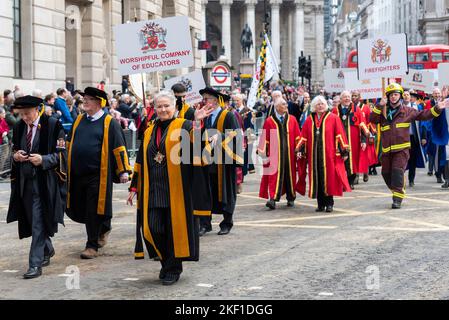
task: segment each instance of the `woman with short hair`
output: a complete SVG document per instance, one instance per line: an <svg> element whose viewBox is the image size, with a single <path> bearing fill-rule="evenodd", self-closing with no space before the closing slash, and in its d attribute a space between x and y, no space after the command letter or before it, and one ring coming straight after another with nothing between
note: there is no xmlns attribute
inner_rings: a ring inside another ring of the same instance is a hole
<svg viewBox="0 0 449 320"><path fill-rule="evenodd" d="M301 194L305 196L305 186L306 166L309 174L309 198L317 198L318 206L315 212L332 212L334 203L333 196L342 196L343 191L351 191L347 177L344 162L348 158L349 147L345 133L340 119L335 115L330 112L326 99L322 96L318 96L313 99L310 109L311 113L305 121L299 142L296 147L296 152L299 152L299 179L296 190Z"/></svg>

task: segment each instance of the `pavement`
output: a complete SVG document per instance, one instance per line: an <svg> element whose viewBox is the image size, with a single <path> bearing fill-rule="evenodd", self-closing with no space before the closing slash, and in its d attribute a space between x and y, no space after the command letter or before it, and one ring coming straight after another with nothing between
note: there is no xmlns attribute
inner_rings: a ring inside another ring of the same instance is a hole
<svg viewBox="0 0 449 320"><path fill-rule="evenodd" d="M40 278L29 280L21 279L27 267L30 239L18 240L17 223L5 224L10 190L7 181L0 184L0 299L126 299L215 299L219 300L238 299L325 299L449 299L449 190L441 188L434 176L430 177L422 169L417 171L416 186L407 190L408 195L401 210L391 210L391 194L383 183L381 176L371 176L368 183L360 182L354 191L336 199L334 213L315 213L316 200L298 196L295 208L287 208L285 199L278 204L277 210L271 211L265 207L265 200L257 197L260 177L258 173L247 176L242 193L238 197L233 229L229 235L218 236L220 217L214 216L214 230L201 238L200 262L184 262L184 271L179 282L172 286L162 286L158 278L160 263L148 259L134 260L133 255L135 231L135 209L126 205L127 185L116 185L114 189L114 210L113 229L106 247L100 250L100 256L93 260L80 260L79 255L85 245L86 237L84 226L67 220L54 239L56 254Z"/></svg>

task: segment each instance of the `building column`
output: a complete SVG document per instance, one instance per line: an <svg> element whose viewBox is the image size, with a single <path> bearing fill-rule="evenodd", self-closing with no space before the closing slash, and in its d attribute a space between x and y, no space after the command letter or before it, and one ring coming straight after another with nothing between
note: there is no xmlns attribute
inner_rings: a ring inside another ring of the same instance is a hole
<svg viewBox="0 0 449 320"><path fill-rule="evenodd" d="M250 50L249 57L251 59L255 61L255 50L254 50L256 43L257 36L255 32L255 7L257 3L257 0L247 0L245 1L246 7L246 12L247 16L246 17L246 21L252 33L253 43L253 45Z"/></svg>
<svg viewBox="0 0 449 320"><path fill-rule="evenodd" d="M296 59L301 55L301 51L304 51L304 11L305 1L303 0L295 0L295 45L296 43L295 51L295 55Z"/></svg>
<svg viewBox="0 0 449 320"><path fill-rule="evenodd" d="M222 45L225 49L225 55L228 59L228 61L231 61L231 53L232 55L231 46L231 27L230 10L233 0L220 0L220 4L222 5ZM221 52L221 47L220 50Z"/></svg>
<svg viewBox="0 0 449 320"><path fill-rule="evenodd" d="M282 2L282 0L270 0L271 10L271 43L273 50L275 56L278 62L279 65L280 63L280 30L279 13L280 5Z"/></svg>
<svg viewBox="0 0 449 320"><path fill-rule="evenodd" d="M207 35L206 16L206 7L208 3L208 0L202 0L201 3L201 39L203 40L207 40ZM201 62L202 66L205 66L207 62L207 51L205 50L201 50Z"/></svg>
<svg viewBox="0 0 449 320"><path fill-rule="evenodd" d="M315 26L316 35L315 46L316 50L315 55L315 68L312 68L312 74L315 81L323 82L324 51L324 25L323 6L317 6L313 9L315 9L315 20L316 28Z"/></svg>
<svg viewBox="0 0 449 320"><path fill-rule="evenodd" d="M103 29L103 19L102 0L97 0L91 5L86 7L86 13L83 18L81 26L82 40L82 73L81 71L82 79L82 88L89 86L96 86L103 78L103 49L102 47L104 34Z"/></svg>

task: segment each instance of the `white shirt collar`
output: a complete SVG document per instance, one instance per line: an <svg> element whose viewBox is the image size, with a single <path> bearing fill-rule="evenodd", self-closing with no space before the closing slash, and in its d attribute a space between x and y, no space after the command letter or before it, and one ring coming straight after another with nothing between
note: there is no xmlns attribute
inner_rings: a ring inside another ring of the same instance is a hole
<svg viewBox="0 0 449 320"><path fill-rule="evenodd" d="M90 121L93 122L99 120L104 114L103 108L102 110L101 108L96 114L92 116L92 120ZM88 116L87 114L86 118Z"/></svg>

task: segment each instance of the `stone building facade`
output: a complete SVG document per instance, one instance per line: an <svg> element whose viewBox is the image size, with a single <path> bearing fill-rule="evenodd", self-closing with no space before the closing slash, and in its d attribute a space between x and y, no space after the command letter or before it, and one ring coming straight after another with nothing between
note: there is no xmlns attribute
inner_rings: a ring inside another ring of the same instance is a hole
<svg viewBox="0 0 449 320"><path fill-rule="evenodd" d="M139 20L155 19L168 16L181 15L189 16L189 22L195 56L195 65L188 69L165 72L160 77L179 74L201 68L202 64L201 53L197 48L196 40L200 40L203 27L202 5L200 0L1 0L0 5L0 66L0 89L13 88L17 83L27 94L36 88L49 92L65 85L65 79L71 79L77 88L96 85L104 79L108 90L119 89L122 79L118 72L113 31L113 26L133 20L136 15ZM153 74L150 85L154 86L156 81Z"/></svg>

